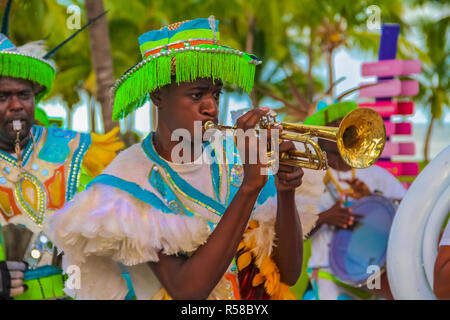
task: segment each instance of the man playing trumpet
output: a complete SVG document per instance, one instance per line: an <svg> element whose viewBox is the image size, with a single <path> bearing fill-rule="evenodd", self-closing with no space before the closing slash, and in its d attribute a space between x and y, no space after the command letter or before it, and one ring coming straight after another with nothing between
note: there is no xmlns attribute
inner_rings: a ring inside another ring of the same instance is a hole
<svg viewBox="0 0 450 320"><path fill-rule="evenodd" d="M217 123L219 99L224 81L235 84L248 92L252 89L255 67L260 61L252 55L219 45L218 22L212 16L208 19L197 19L178 23L142 35L139 39L144 60L118 80L113 90L115 94L114 118L122 118L142 104L148 95L158 109L157 130L149 134L144 140L121 153L110 166L67 206L52 217L52 233L56 242L65 252L65 263L80 266L82 286L72 293L79 299L122 299L126 293L126 284L120 276L119 262L127 266L138 299L288 299L293 297L288 288L297 280L301 270L303 235L309 232L315 219L305 220L300 203L295 202L295 189L302 183L303 170L299 167L281 165L276 175L263 174L266 165L258 155L255 163L249 163L248 155L259 150L247 141L229 152L217 151L208 141L196 140L194 121ZM265 107L248 112L237 121L236 128L244 130L253 129L268 111ZM181 128L189 133L190 153L183 149L185 162L175 163L178 142L172 140L173 132ZM294 150L293 142L284 142L279 145L279 152Z"/></svg>

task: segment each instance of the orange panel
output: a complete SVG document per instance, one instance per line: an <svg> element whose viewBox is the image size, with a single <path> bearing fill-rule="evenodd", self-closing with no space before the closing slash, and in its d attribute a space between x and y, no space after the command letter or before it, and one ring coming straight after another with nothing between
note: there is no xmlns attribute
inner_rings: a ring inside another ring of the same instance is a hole
<svg viewBox="0 0 450 320"><path fill-rule="evenodd" d="M14 197L13 190L0 187L0 213L2 214L6 221L7 221L13 217L13 216L21 214L20 210L17 206L15 202Z"/></svg>
<svg viewBox="0 0 450 320"><path fill-rule="evenodd" d="M48 208L55 209L61 209L65 202L65 183L64 166L62 166L57 169L52 177L44 183L47 191L48 197Z"/></svg>

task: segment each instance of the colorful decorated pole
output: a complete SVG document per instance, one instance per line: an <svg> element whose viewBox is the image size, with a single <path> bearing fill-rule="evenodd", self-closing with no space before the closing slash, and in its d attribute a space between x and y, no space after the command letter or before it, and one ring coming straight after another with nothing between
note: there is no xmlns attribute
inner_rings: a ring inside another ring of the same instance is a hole
<svg viewBox="0 0 450 320"><path fill-rule="evenodd" d="M359 97L364 98L375 99L375 101L363 102L359 103L359 107L367 107L376 110L383 118L385 123L386 129L387 140L385 148L379 160L376 164L386 169L403 181L404 186L409 188L410 182L404 182L419 173L418 164L413 162L404 162L392 161L392 157L398 155L415 155L415 146L413 142L393 142L391 137L395 135L412 135L412 124L409 122L391 122L391 116L396 115L410 115L414 113L414 102L405 100L404 98L416 95L419 89L417 80L403 80L397 78L421 73L421 64L420 60L402 60L396 59L399 26L395 24L383 24L382 29L379 51L379 61L375 62L363 63L361 72L363 76L377 76L377 85L362 88L359 92ZM369 83L363 83L360 85L365 85Z"/></svg>

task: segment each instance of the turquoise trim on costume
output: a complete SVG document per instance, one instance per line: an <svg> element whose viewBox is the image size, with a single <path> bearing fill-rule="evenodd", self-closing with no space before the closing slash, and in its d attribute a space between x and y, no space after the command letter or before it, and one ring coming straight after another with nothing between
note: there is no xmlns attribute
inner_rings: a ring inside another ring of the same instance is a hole
<svg viewBox="0 0 450 320"><path fill-rule="evenodd" d="M170 176L172 180L173 178L173 183L189 197L198 201L202 203L206 206L213 209L221 215L225 212L226 208L225 206L206 195L202 193L196 189L183 179L159 156L154 148L152 141L153 133L150 133L144 140L141 145L144 151L150 159L164 169Z"/></svg>
<svg viewBox="0 0 450 320"><path fill-rule="evenodd" d="M157 190L164 199L168 205L170 209L172 209L175 213L179 214L183 214L188 216L192 216L196 215L182 204L176 196L172 189L170 188L164 180L160 172L152 168L152 169L149 175L149 181L152 186Z"/></svg>
<svg viewBox="0 0 450 320"><path fill-rule="evenodd" d="M27 269L24 274L24 280L30 280L42 278L51 276L53 275L62 274L62 269L50 265L46 265L46 266L39 267L35 269Z"/></svg>
<svg viewBox="0 0 450 320"><path fill-rule="evenodd" d="M91 136L90 134L80 133L80 141L79 145L77 149L74 153L71 161L70 170L68 178L68 182L66 194L66 201L70 201L74 196L77 192L80 180L81 170L82 161L92 142Z"/></svg>
<svg viewBox="0 0 450 320"><path fill-rule="evenodd" d="M218 163L216 155L216 151L214 148L213 144L209 143L210 142L205 142L203 145L206 150L210 155L212 159L210 166L210 170L212 179L212 185L215 192L216 198L218 202L222 204L221 197L221 192L222 176L224 173L222 167L220 163Z"/></svg>
<svg viewBox="0 0 450 320"><path fill-rule="evenodd" d="M58 128L50 127L47 130L47 137L44 145L39 153L38 158L47 162L52 163L64 163L70 153L70 148L68 144L72 140L76 137L76 133L72 131L66 131Z"/></svg>
<svg viewBox="0 0 450 320"><path fill-rule="evenodd" d="M121 273L122 277L126 280L127 284L128 292L124 299L125 300L136 300L136 296L135 293L132 283L131 277L130 277L129 273Z"/></svg>
<svg viewBox="0 0 450 320"><path fill-rule="evenodd" d="M87 185L86 189L89 189L92 185L96 183L100 183L114 187L118 189L126 192L130 194L136 198L160 210L165 213L176 213L171 210L153 193L140 187L140 186L135 183L124 180L115 176L110 175L106 174L101 174L95 178Z"/></svg>
<svg viewBox="0 0 450 320"><path fill-rule="evenodd" d="M262 204L267 201L270 197L275 197L277 194L277 190L275 184L275 177L271 174L270 174L267 181L265 185L261 191L257 199L257 203L261 205Z"/></svg>

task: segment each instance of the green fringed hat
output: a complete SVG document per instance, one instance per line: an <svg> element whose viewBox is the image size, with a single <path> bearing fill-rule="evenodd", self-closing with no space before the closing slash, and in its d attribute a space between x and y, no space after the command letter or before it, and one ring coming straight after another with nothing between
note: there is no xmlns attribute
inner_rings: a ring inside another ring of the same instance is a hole
<svg viewBox="0 0 450 320"><path fill-rule="evenodd" d="M358 108L357 104L353 101L344 101L333 104L329 105L304 120L303 125L310 125L325 126L330 123L336 120L344 118L347 114L354 110Z"/></svg>
<svg viewBox="0 0 450 320"><path fill-rule="evenodd" d="M143 105L151 92L172 82L171 76L175 77L177 83L194 81L198 78L205 78L220 79L226 82L237 85L247 92L251 92L253 86L256 66L262 63L256 56L218 44L220 36L218 29L218 21L212 16L207 19L188 20L170 25L159 30L150 31L139 37L140 49L144 60L131 68L117 81L112 89L114 99L113 120L117 121Z"/></svg>
<svg viewBox="0 0 450 320"><path fill-rule="evenodd" d="M36 101L38 101L50 91L55 75L55 70L49 61L29 53L23 51L16 47L4 34L0 33L0 76L3 76L28 80L38 84L41 88L36 95Z"/></svg>

